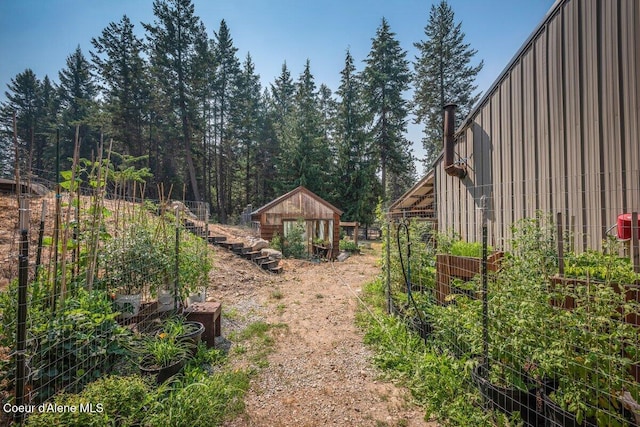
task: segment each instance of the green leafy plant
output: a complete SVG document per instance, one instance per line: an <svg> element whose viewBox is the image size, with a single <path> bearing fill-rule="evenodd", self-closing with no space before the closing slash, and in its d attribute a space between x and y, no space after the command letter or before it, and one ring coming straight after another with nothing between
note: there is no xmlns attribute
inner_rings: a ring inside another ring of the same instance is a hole
<svg viewBox="0 0 640 427"><path fill-rule="evenodd" d="M359 247L358 246L353 240L346 238L339 241L339 247L341 251L345 251L353 253L359 253L360 251Z"/></svg>
<svg viewBox="0 0 640 427"><path fill-rule="evenodd" d="M139 223L130 225L126 231L120 237L109 240L106 245L103 258L105 267L105 271L102 280L110 289L123 294L138 294L144 291L154 292L168 280L171 263L170 254L163 250L163 248L147 225Z"/></svg>
<svg viewBox="0 0 640 427"><path fill-rule="evenodd" d="M179 244L178 263L178 283L180 295L183 300L203 286L206 287L209 282L209 274L213 267L213 259L205 241L189 233L182 233ZM174 251L173 247L170 253Z"/></svg>
<svg viewBox="0 0 640 427"><path fill-rule="evenodd" d="M65 407L74 407L77 411L54 411L37 413L28 417L26 424L33 427L49 427L54 426L85 427L89 426L100 427L141 425L145 414L145 408L153 400L153 393L150 385L139 376L129 376L125 377L113 376L106 376L90 384L79 394L62 393L55 396L51 403Z"/></svg>
<svg viewBox="0 0 640 427"><path fill-rule="evenodd" d="M249 387L249 372L244 370L235 370L231 372L224 370L212 373L202 372L185 378L181 381L175 381L167 384L157 396L156 400L149 406L144 425L159 427L190 426L211 426L220 425L225 418L242 411L244 407L243 397Z"/></svg>
<svg viewBox="0 0 640 427"><path fill-rule="evenodd" d="M169 366L180 360L186 359L188 354L188 346L183 342L167 334L161 334L157 336L144 338L144 352L141 364L146 367L151 368L161 368Z"/></svg>
<svg viewBox="0 0 640 427"><path fill-rule="evenodd" d="M374 350L374 363L383 370L386 376L407 387L416 401L424 407L426 412L425 418L435 417L443 425L459 425L492 426L490 418L481 408L479 394L471 385L470 377L471 365L467 358L457 359L448 354L443 354L435 344L436 340L425 341L408 331L401 319L383 314L384 300L384 286L380 279L365 286L364 296L368 309L359 311L357 315L357 323L365 330L365 343Z"/></svg>
<svg viewBox="0 0 640 427"><path fill-rule="evenodd" d="M283 240L279 233L275 232L271 240L269 245L270 247L279 251L283 251Z"/></svg>
<svg viewBox="0 0 640 427"><path fill-rule="evenodd" d="M284 240L283 249L283 255L286 257L298 258L299 259L306 258L308 255L305 240L304 242L305 224L304 219L298 219L296 223L289 231Z"/></svg>
<svg viewBox="0 0 640 427"><path fill-rule="evenodd" d="M76 296L67 300L63 309L57 312L51 321L40 324L31 331L37 338L37 348L33 348L33 354L30 359L31 379L37 392L37 401L44 401L59 390L79 391L87 384L108 373L122 357L128 355L132 337L131 333L116 322L116 314L112 310L111 302L103 292L95 291L89 293L80 289Z"/></svg>
<svg viewBox="0 0 640 427"><path fill-rule="evenodd" d="M624 321L623 314L640 314L640 307L636 301L625 301L625 295L609 284L587 281L562 290L563 294L572 297L576 305L570 310L556 309L550 319L550 327L546 333L551 336L544 353L546 357L540 360L540 369L547 376L556 380L557 388L550 396L561 408L574 414L578 422L588 418L595 419L600 426L623 425L619 396L626 390L637 403L640 399L640 386L631 375L629 369L632 364L640 363L640 357L634 349L640 341L640 332L637 327Z"/></svg>
<svg viewBox="0 0 640 427"><path fill-rule="evenodd" d="M621 242L619 242L613 237L611 237L603 243L604 252L590 250L577 254L573 251L566 254L564 259L565 265L565 276L583 279L588 279L617 284L634 284L640 281L640 273L636 273L631 262L630 258L618 256L621 250Z"/></svg>

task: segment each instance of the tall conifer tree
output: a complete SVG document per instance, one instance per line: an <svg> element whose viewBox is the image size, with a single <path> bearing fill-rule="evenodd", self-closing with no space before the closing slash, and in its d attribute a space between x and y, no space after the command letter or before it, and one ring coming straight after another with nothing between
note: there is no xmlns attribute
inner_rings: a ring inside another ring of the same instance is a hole
<svg viewBox="0 0 640 427"><path fill-rule="evenodd" d="M182 144L180 151L183 155L191 191L189 197L201 201L201 197L192 146L194 142L193 129L194 123L197 119L194 95L194 64L196 60L196 40L206 39L199 17L197 17L191 0L153 0L153 10L156 20L153 24L143 24L147 34L150 58L154 79L157 83L162 97L160 104L164 101L171 107L165 112L167 120L174 122L181 140ZM178 146L165 152L165 161L177 170L180 166L174 163Z"/></svg>
<svg viewBox="0 0 640 427"><path fill-rule="evenodd" d="M144 116L148 110L149 94L149 86L146 65L142 57L143 41L134 34L134 26L126 15L118 22L112 22L102 31L100 36L93 38L91 42L95 50L91 52L92 61L98 74L100 88L104 96L105 106L108 113L111 126L111 134L118 144L117 151L136 156L148 154L148 150L143 141Z"/></svg>
<svg viewBox="0 0 640 427"><path fill-rule="evenodd" d="M215 152L216 162L216 207L218 218L222 223L226 223L232 208L232 189L234 170L237 166L237 160L234 156L233 138L231 121L233 117L234 97L237 92L237 87L240 74L240 63L236 55L238 49L234 46L230 31L225 20L221 20L219 29L215 34L215 48L214 55L217 66L214 83L214 99L216 115L216 138L217 142Z"/></svg>
<svg viewBox="0 0 640 427"><path fill-rule="evenodd" d="M439 4L431 6L429 21L424 30L426 40L413 44L420 52L414 64L415 74L414 73L415 85L414 100L416 121L425 124L423 145L426 151L425 166L430 167L438 156L442 149L443 131L443 106L451 102L458 104L458 119L464 118L481 95L473 93L477 88L473 82L483 66L482 60L476 67L470 64L477 51L464 41L465 34L462 32L461 23L455 23L453 10L445 0L441 0Z"/></svg>
<svg viewBox="0 0 640 427"><path fill-rule="evenodd" d="M322 125L322 117L319 106L319 99L314 77L311 72L309 59L307 60L304 70L296 84L295 101L292 110L285 119L286 129L279 159L279 188L280 192L288 191L300 185L305 186L322 197L327 197L330 187L330 165L331 157L328 142L325 137Z"/></svg>
<svg viewBox="0 0 640 427"><path fill-rule="evenodd" d="M95 151L95 145L97 141L97 136L91 129L89 123L97 108L96 96L98 91L94 80L91 74L91 68L90 64L79 47L67 59L65 68L59 72L59 78L60 84L58 88L61 105L62 127L60 149L61 163L68 165L68 159L73 157L73 153L76 125L79 125L79 137L81 141L80 156L86 158L90 158L92 150Z"/></svg>
<svg viewBox="0 0 640 427"><path fill-rule="evenodd" d="M408 62L406 58L407 53L401 47L385 18L383 18L381 23L372 42L372 48L365 61L366 65L363 74L365 88L364 91L369 113L372 121L372 129L371 136L373 143L373 152L378 163L381 174L381 182L384 200L389 200L388 185L388 177L396 177L410 172L407 160L411 158L410 149L410 143L405 137L407 126L408 104L402 95L409 87L410 74Z"/></svg>
<svg viewBox="0 0 640 427"><path fill-rule="evenodd" d="M20 158L20 168L23 173L32 166L30 160L33 155L34 147L36 143L36 132L41 108L40 89L41 84L32 69L26 69L25 71L16 75L7 86L9 90L5 92L7 100L2 106L2 120L7 142L11 142L7 154L12 150L16 152L12 142L13 136L13 118L15 113L18 144L18 154Z"/></svg>
<svg viewBox="0 0 640 427"><path fill-rule="evenodd" d="M356 221L362 224L370 224L373 220L373 214L379 193L379 185L375 174L376 170L372 158L367 136L367 117L365 107L362 98L362 83L355 71L354 61L351 53L347 51L344 68L341 72L341 79L337 94L340 98L337 104L335 123L336 161L336 181L335 185L337 192L336 202L344 212L343 217L346 221Z"/></svg>

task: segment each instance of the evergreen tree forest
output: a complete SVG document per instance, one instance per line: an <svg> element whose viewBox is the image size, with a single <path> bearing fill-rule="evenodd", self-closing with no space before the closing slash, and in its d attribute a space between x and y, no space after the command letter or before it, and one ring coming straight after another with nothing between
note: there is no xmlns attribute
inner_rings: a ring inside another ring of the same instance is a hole
<svg viewBox="0 0 640 427"><path fill-rule="evenodd" d="M280 75L264 87L250 53L239 59L231 29L223 19L215 29L207 29L190 0L153 0L153 22L134 24L126 15L95 34L88 53L78 48L67 57L65 66L55 77L35 75L31 68L20 72L6 86L6 100L0 104L0 174L11 177L17 163L21 171L54 182L57 148L62 170L70 168L77 139L80 158L95 159L99 150L111 150L111 161L150 170L151 177L146 180L146 197L154 198L171 188L171 198L209 202L214 219L222 223L235 222L248 203L255 208L302 184L344 211L343 220L371 224L378 201L389 203L402 194L417 178L410 144L405 135L412 106L427 127L436 125L425 118L427 109L440 110L445 102L458 99L467 104L477 99L472 82L473 74L444 99L425 99L425 85L433 84L424 59L417 58L412 72L408 57L385 18L372 35L369 55L357 61L347 49L337 91L314 79L312 58L299 65L301 73L291 72L291 64L283 63ZM417 98L412 104L409 99L413 83ZM460 28L447 21L454 33ZM427 41L416 45L427 50ZM424 134L441 130L429 129Z"/></svg>

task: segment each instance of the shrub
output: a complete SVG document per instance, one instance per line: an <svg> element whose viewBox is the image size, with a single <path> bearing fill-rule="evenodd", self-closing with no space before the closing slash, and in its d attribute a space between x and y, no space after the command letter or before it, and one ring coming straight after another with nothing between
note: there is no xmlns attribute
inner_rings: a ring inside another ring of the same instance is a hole
<svg viewBox="0 0 640 427"><path fill-rule="evenodd" d="M167 392L158 395L158 399L150 406L148 415L145 419L145 425L157 427L200 426L210 426L219 425L226 417L240 412L244 407L243 396L249 386L249 375L244 371L235 371L233 372L218 372L211 375L207 373L191 376L187 381L170 383Z"/></svg>
<svg viewBox="0 0 640 427"><path fill-rule="evenodd" d="M88 386L79 394L58 394L52 402L57 405L67 405L78 409L74 412L69 411L37 413L27 418L27 425L37 427L67 426L71 427L100 426L123 426L140 425L145 414L144 407L149 404L152 395L150 385L138 376L119 377L115 376L109 376L98 380ZM94 412L80 411L81 406L85 408L90 407Z"/></svg>
<svg viewBox="0 0 640 427"><path fill-rule="evenodd" d="M115 319L116 315L112 310L111 302L102 292L96 291L90 293L80 289L76 296L67 300L63 309L57 313L51 321L40 325L33 330L34 335L38 337L38 346L30 361L30 365L34 387L37 393L36 399L39 403L49 398L60 389L79 391L87 384L103 376L111 370L120 357L129 354L127 349L131 339L131 334L127 329L119 326Z"/></svg>
<svg viewBox="0 0 640 427"><path fill-rule="evenodd" d="M352 240L351 240L347 238L340 240L339 247L341 251L345 251L353 253L359 253L359 248L357 244Z"/></svg>
<svg viewBox="0 0 640 427"><path fill-rule="evenodd" d="M305 223L303 219L298 219L295 226L290 229L285 239L283 249L283 256L302 259L307 257L308 253L307 254L306 243L304 238L305 228Z"/></svg>

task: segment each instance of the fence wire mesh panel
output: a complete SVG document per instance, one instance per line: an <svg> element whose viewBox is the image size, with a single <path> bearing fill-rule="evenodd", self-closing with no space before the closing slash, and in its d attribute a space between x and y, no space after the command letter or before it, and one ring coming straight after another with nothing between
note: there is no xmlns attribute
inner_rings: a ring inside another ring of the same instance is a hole
<svg viewBox="0 0 640 427"><path fill-rule="evenodd" d="M2 216L13 216L15 228L5 240L10 241L10 250L2 255L2 290L0 294L0 345L2 352L0 370L3 401L30 406L48 402L55 394L80 392L89 384L112 373L129 374L140 372L142 360L158 350L152 346L175 344L173 351L185 352L184 343L166 338L169 333L164 328L169 318L176 324L185 319L180 314L188 302L203 299L212 263L207 241L209 212L208 203L144 199L144 188L132 181L110 181L100 176L100 167L95 164L93 170L74 176L68 175L58 191L49 191L43 196L21 194L22 206L14 198L11 206L2 206ZM22 421L26 415L14 411L15 421ZM49 188L55 188L54 184L46 183Z"/></svg>
<svg viewBox="0 0 640 427"><path fill-rule="evenodd" d="M426 347L465 362L468 367L468 383L498 425L506 419L529 426L634 426L640 424L640 273L638 234L638 201L640 178L637 170L624 171L626 186L613 190L607 183L616 179L602 174L567 176L553 182L495 182L490 186L441 184L434 196L434 203L423 209L390 210L388 217L389 301L392 313L402 317L413 331L425 340Z"/></svg>

